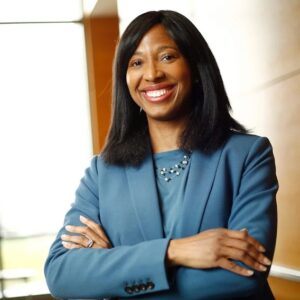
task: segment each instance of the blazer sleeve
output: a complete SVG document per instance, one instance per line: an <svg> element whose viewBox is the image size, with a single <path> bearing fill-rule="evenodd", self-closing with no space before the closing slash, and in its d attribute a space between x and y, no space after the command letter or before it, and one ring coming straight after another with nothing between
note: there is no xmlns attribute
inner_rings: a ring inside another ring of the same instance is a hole
<svg viewBox="0 0 300 300"><path fill-rule="evenodd" d="M86 248L66 250L61 243L60 236L66 232L64 226L59 232L51 248L45 264L45 276L50 291L54 297L61 298L87 298L124 297L133 296L136 292L140 295L169 289L169 285L166 272L165 263L165 255L169 240L165 239L160 239L142 242L138 244L130 246L120 246L109 249L90 249ZM83 215L101 224L99 214L98 183L97 161L99 157L94 157L91 164L77 189L75 201L65 218L64 224L80 225L79 216Z"/></svg>
<svg viewBox="0 0 300 300"><path fill-rule="evenodd" d="M266 255L272 259L275 247L277 222L276 195L278 188L278 184L276 176L274 159L272 149L268 139L259 137L251 147L245 160L242 175L240 179L240 184L239 191L232 204L232 209L228 224L229 229L239 230L243 228L247 228L250 234L264 245L267 250ZM199 300L203 299L207 300L212 299L228 299L239 298L256 295L262 291L267 289L267 280L268 272L256 272L252 277L244 277L220 268L205 270L198 270L186 268L178 268L175 278L177 290L183 299L195 299ZM270 299L266 297L258 297L257 299Z"/></svg>

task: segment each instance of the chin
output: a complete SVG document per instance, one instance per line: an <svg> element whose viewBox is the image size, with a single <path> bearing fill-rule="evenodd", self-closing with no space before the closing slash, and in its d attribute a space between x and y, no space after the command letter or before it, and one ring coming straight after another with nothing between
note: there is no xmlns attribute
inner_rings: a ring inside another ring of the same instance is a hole
<svg viewBox="0 0 300 300"><path fill-rule="evenodd" d="M165 113L156 113L158 114L151 113L153 114L149 113L146 112L147 117L149 121L158 121L165 122L178 121L182 120L182 116L177 115L179 114Z"/></svg>

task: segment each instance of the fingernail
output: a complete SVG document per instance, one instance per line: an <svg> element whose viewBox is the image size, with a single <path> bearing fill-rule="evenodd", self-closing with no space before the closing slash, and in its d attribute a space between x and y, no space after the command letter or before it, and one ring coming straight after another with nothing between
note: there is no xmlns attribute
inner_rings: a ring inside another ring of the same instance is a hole
<svg viewBox="0 0 300 300"><path fill-rule="evenodd" d="M264 264L269 265L271 265L271 262L268 258L264 258L263 260Z"/></svg>
<svg viewBox="0 0 300 300"><path fill-rule="evenodd" d="M61 237L62 238L66 238L68 236L66 234L62 234Z"/></svg>
<svg viewBox="0 0 300 300"><path fill-rule="evenodd" d="M248 229L246 228L242 228L244 229L240 229L240 231L248 231Z"/></svg>
<svg viewBox="0 0 300 300"><path fill-rule="evenodd" d="M67 243L69 242L62 241L62 243L64 246L69 244Z"/></svg>
<svg viewBox="0 0 300 300"><path fill-rule="evenodd" d="M254 274L254 271L250 270L247 270L247 274L250 276Z"/></svg>
<svg viewBox="0 0 300 300"><path fill-rule="evenodd" d="M268 269L264 266L260 265L259 268L261 271L266 271Z"/></svg>
<svg viewBox="0 0 300 300"><path fill-rule="evenodd" d="M265 252L266 250L263 246L259 246L259 251L261 252Z"/></svg>
<svg viewBox="0 0 300 300"><path fill-rule="evenodd" d="M65 227L67 231L68 231L72 230L72 226L70 225L66 225Z"/></svg>
<svg viewBox="0 0 300 300"><path fill-rule="evenodd" d="M85 216L80 215L80 221L86 222L87 220L87 218L83 217Z"/></svg>

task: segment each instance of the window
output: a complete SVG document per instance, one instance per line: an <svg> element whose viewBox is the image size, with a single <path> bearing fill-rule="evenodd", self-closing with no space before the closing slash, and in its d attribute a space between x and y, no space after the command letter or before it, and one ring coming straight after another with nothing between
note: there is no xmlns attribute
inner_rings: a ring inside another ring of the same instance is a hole
<svg viewBox="0 0 300 300"><path fill-rule="evenodd" d="M44 293L46 289L43 273L43 264L54 234L62 224L64 214L73 200L75 191L84 170L88 166L92 153L89 105L83 24L71 21L69 6L67 22L63 22L62 10L58 19L37 20L34 15L31 22L27 13L25 22L15 19L12 14L12 20L3 19L4 14L0 14L0 37L1 41L0 54L0 131L1 141L0 162L1 198L0 212L2 268L6 269L4 287L4 296L9 297L27 294ZM78 1L60 1L76 7L76 18L78 18ZM38 1L25 1L30 4ZM14 9L19 14L20 10Z"/></svg>

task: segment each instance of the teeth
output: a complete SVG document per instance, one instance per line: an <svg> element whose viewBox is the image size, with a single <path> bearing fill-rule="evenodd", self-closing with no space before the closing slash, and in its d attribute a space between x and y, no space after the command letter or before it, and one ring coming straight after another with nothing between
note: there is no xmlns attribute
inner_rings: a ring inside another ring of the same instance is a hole
<svg viewBox="0 0 300 300"><path fill-rule="evenodd" d="M167 92L167 90L166 89L162 89L160 90L148 91L146 92L147 96L155 98L153 97L159 97L166 94Z"/></svg>

